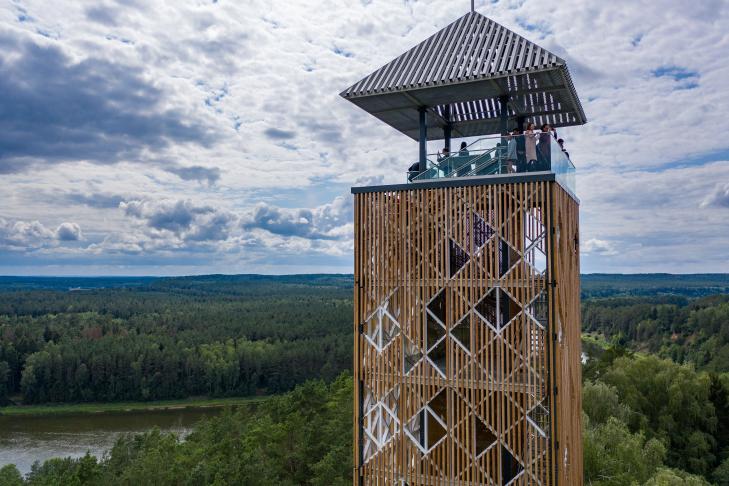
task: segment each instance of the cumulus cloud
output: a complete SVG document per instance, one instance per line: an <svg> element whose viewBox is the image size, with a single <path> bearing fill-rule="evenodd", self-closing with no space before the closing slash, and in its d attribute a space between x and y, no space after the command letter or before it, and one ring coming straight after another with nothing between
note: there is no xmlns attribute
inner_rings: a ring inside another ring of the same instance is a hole
<svg viewBox="0 0 729 486"><path fill-rule="evenodd" d="M217 241L226 239L236 218L233 214L207 205L200 205L188 200L163 200L159 201L141 200L121 202L120 207L126 215L143 222L147 227L160 232L168 232L185 241Z"/></svg>
<svg viewBox="0 0 729 486"><path fill-rule="evenodd" d="M582 252L587 255L592 254L596 254L602 256L609 256L616 255L617 252L613 244L609 241L599 239L595 238L591 238L584 243L581 248Z"/></svg>
<svg viewBox="0 0 729 486"><path fill-rule="evenodd" d="M56 238L60 241L77 241L82 239L82 235L80 226L76 223L65 222L57 227L55 234Z"/></svg>
<svg viewBox="0 0 729 486"><path fill-rule="evenodd" d="M55 231L50 229L38 221L24 221L20 220L10 221L0 217L0 249L18 251L25 251L54 246L61 242L77 241L81 239L82 235L80 226L76 223L65 222L59 225Z"/></svg>
<svg viewBox="0 0 729 486"><path fill-rule="evenodd" d="M282 236L295 236L314 239L340 239L351 233L351 227L347 227L352 220L353 207L350 197L339 196L331 202L312 209L294 209L282 208L263 203L257 204L253 210L244 217L242 225L247 229L258 228Z"/></svg>
<svg viewBox="0 0 729 486"><path fill-rule="evenodd" d="M6 249L34 249L47 243L55 238L55 234L38 221L27 222L25 221L17 221L13 222L0 218L0 245Z"/></svg>
<svg viewBox="0 0 729 486"><path fill-rule="evenodd" d="M189 120L182 111L166 106L164 92L146 79L141 68L116 63L89 55L79 60L69 57L57 44L41 43L21 34L13 36L0 32L0 69L4 73L0 80L0 173L11 173L26 170L30 167L67 161L82 160L103 164L144 158L149 152L158 152L176 143L211 144L214 138L212 131L198 120Z"/></svg>
<svg viewBox="0 0 729 486"><path fill-rule="evenodd" d="M722 184L717 184L713 192L710 193L701 203L700 207L705 208L712 207L725 208L729 208L729 183L724 183Z"/></svg>
<svg viewBox="0 0 729 486"><path fill-rule="evenodd" d="M186 199L179 200L171 199L139 199L120 202L119 208L123 215L136 223L132 229L124 232L116 231L105 236L102 241L91 243L87 249L88 253L99 255L108 254L163 254L207 251L222 255L243 252L263 258L268 254L275 254L279 257L296 255L300 257L315 258L319 255L344 256L351 254L353 237L352 212L352 198L348 195L335 197L332 201L310 208L290 209L262 203L247 211L238 212Z"/></svg>

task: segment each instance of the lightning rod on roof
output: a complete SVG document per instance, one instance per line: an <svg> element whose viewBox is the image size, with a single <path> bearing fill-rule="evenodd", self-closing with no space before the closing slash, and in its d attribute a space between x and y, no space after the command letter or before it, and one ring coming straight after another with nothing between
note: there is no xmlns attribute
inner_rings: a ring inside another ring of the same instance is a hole
<svg viewBox="0 0 729 486"><path fill-rule="evenodd" d="M474 12L475 10L475 0L471 0L471 12Z"/></svg>

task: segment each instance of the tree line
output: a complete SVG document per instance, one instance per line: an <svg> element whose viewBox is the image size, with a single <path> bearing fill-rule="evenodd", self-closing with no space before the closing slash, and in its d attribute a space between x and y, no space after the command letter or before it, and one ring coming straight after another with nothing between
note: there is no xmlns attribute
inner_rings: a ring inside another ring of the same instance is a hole
<svg viewBox="0 0 729 486"><path fill-rule="evenodd" d="M269 277L241 282L212 280L192 283L185 279L157 281L145 288L123 289L100 289L78 292L40 290L0 292L0 404L18 400L24 403L151 400L201 396L239 396L280 393L313 378L332 379L351 366L352 354L352 291L347 281L329 278L289 279Z"/></svg>
<svg viewBox="0 0 729 486"><path fill-rule="evenodd" d="M680 363L689 362L694 364L697 369L719 372L729 372L729 295L724 294L692 299L679 296L618 297L586 299L582 305L583 332L602 334L610 342L636 350L644 350Z"/></svg>

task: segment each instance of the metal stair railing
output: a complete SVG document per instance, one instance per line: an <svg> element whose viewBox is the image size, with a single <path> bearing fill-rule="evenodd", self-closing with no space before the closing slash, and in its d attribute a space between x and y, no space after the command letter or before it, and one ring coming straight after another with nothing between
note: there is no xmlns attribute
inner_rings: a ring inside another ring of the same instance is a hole
<svg viewBox="0 0 729 486"><path fill-rule="evenodd" d="M428 159L429 167L423 172L408 178L412 182L444 178L463 177L471 174L477 170L493 163L501 158L500 156L492 157L501 147L494 147L484 150L478 154L465 156L461 155L457 152L435 163Z"/></svg>

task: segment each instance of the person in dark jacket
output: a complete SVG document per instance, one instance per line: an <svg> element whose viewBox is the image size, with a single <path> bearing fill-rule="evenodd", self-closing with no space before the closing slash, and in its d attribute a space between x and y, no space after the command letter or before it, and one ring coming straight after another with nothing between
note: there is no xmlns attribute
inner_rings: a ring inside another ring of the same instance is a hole
<svg viewBox="0 0 729 486"><path fill-rule="evenodd" d="M460 149L458 153L459 156L469 156L469 152L467 148L467 144L464 140L462 143L461 141Z"/></svg>
<svg viewBox="0 0 729 486"><path fill-rule="evenodd" d="M561 138L560 137L557 141L561 150L565 155L568 158L566 159L570 159L569 153L568 153L564 147L564 140Z"/></svg>
<svg viewBox="0 0 729 486"><path fill-rule="evenodd" d="M535 123L529 122L523 136L525 140L526 171L529 172L538 170L537 165L537 149L536 145L537 135L534 131Z"/></svg>
<svg viewBox="0 0 729 486"><path fill-rule="evenodd" d="M539 134L539 142L537 146L537 150L538 170L543 171L547 171L551 170L551 139L556 133L552 127L548 124L543 124L541 127L541 131Z"/></svg>
<svg viewBox="0 0 729 486"><path fill-rule="evenodd" d="M527 172L526 146L526 142L524 136L519 129L514 130L517 147L517 172Z"/></svg>

